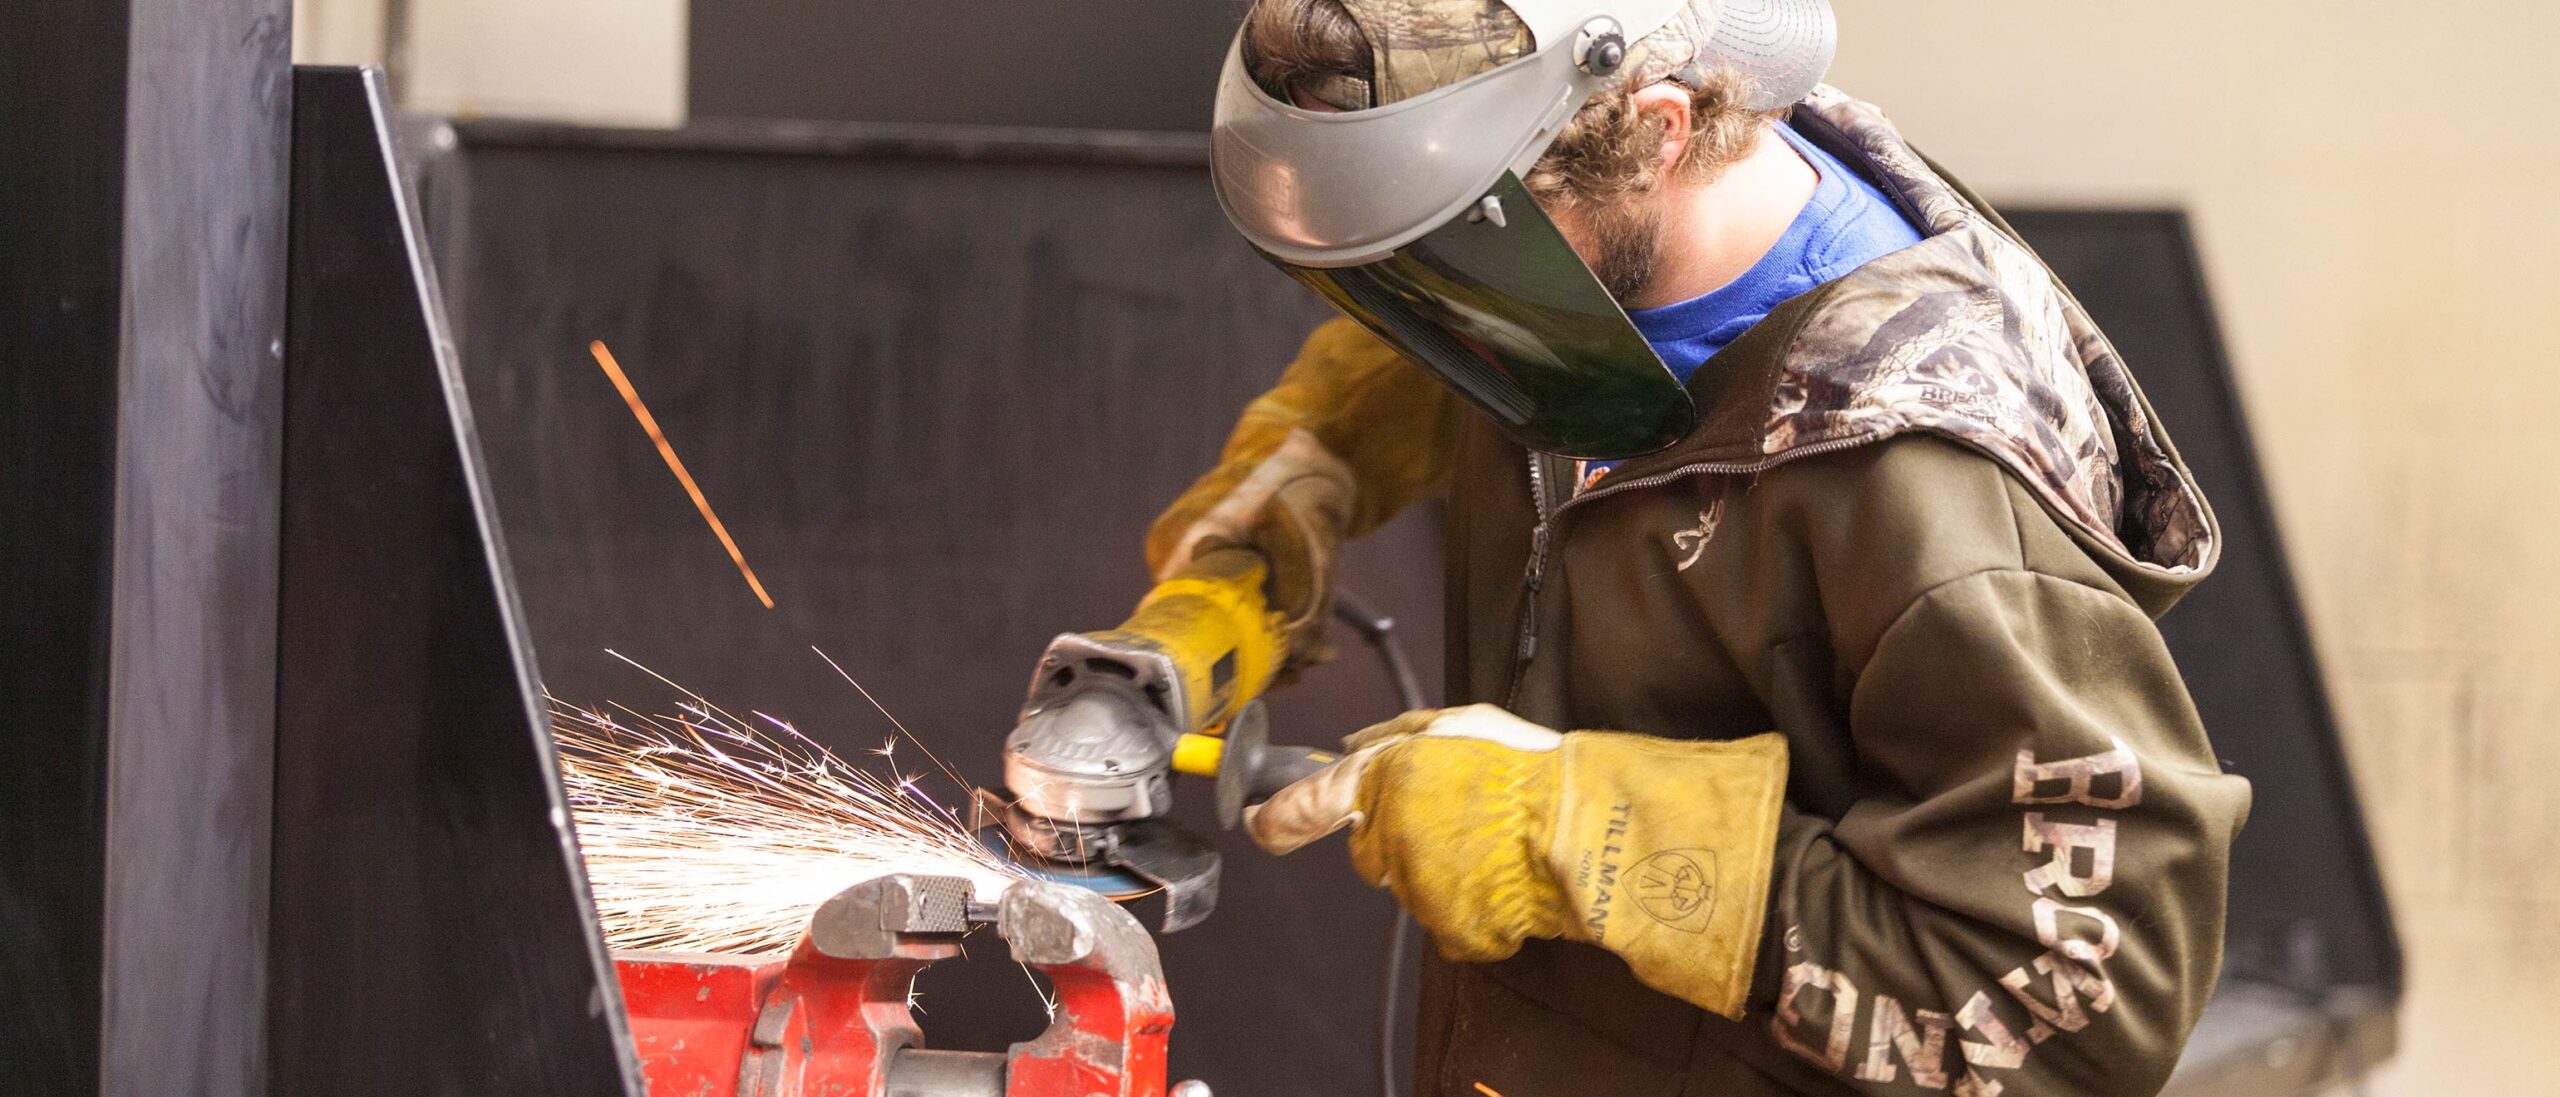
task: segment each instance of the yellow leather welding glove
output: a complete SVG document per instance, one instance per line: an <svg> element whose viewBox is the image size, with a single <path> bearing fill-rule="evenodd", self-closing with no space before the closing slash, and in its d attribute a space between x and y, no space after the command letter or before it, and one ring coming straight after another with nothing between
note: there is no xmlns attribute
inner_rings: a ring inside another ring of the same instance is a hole
<svg viewBox="0 0 2560 1097"><path fill-rule="evenodd" d="M1275 385L1244 408L1223 448L1220 460L1154 521L1147 539L1148 566L1161 581L1181 573L1198 557L1221 547L1246 546L1266 558L1270 609L1279 613L1285 642L1282 681L1291 669L1322 663L1330 654L1324 636L1340 545L1373 530L1445 483L1457 448L1463 406L1449 387L1346 318L1317 327Z"/></svg>
<svg viewBox="0 0 2560 1097"><path fill-rule="evenodd" d="M1767 899L1787 766L1785 740L1774 733L1732 742L1674 740L1613 732L1561 733L1526 722L1494 705L1409 713L1345 740L1352 754L1249 811L1246 824L1259 845L1283 855L1348 825L1353 866L1370 883L1390 889L1455 962L1489 962L1513 955L1526 938L1558 938L1592 943L1620 955L1645 984L1716 1013L1739 1019L1753 974Z"/></svg>

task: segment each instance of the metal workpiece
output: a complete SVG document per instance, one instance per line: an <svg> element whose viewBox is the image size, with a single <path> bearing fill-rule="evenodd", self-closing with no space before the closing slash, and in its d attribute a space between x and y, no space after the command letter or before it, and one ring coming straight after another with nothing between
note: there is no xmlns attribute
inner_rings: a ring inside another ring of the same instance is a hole
<svg viewBox="0 0 2560 1097"><path fill-rule="evenodd" d="M889 1067L884 1097L1006 1097L1007 1056L1003 1053L938 1051L911 1048L896 1053Z"/></svg>
<svg viewBox="0 0 2560 1097"><path fill-rule="evenodd" d="M1174 1014L1153 941L1132 916L1089 889L1037 881L1014 882L991 904L974 903L969 881L955 877L891 875L860 883L827 900L812 917L808 934L788 958L631 953L617 957L636 1044L651 1090L717 1097L1166 1097L1166 1055ZM960 956L964 933L990 924L1019 962L1038 969L1057 991L1052 1023L1042 1034L1003 1053L927 1050L908 997L917 975L935 962Z"/></svg>

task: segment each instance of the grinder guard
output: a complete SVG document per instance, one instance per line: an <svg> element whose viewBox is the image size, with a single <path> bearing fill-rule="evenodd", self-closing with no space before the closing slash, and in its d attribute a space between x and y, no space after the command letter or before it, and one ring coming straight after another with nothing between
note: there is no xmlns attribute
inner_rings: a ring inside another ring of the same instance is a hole
<svg viewBox="0 0 2560 1097"><path fill-rule="evenodd" d="M1021 718L1004 746L1004 776L1012 801L982 790L973 803L973 824L982 842L1047 880L1081 886L1121 901L1161 890L1167 899L1161 929L1171 933L1197 923L1215 909L1220 858L1207 842L1162 818L1170 810L1171 752L1183 732L1174 714L1186 709L1181 677L1168 655L1101 644L1086 636L1067 633L1054 640L1040 664Z"/></svg>

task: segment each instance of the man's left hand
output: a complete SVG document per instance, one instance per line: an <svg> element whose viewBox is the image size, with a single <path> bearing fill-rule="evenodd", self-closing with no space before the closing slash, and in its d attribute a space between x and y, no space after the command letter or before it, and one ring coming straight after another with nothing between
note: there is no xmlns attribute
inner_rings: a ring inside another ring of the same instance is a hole
<svg viewBox="0 0 2560 1097"><path fill-rule="evenodd" d="M1740 1016L1762 925L1786 767L1785 741L1774 733L1732 742L1686 741L1604 732L1558 733L1490 705L1411 712L1348 738L1349 756L1247 812L1247 829L1266 850L1283 855L1348 826L1353 866L1366 881L1390 889L1454 961L1487 962L1509 957L1529 938L1577 939L1618 952L1647 984L1732 1018Z"/></svg>

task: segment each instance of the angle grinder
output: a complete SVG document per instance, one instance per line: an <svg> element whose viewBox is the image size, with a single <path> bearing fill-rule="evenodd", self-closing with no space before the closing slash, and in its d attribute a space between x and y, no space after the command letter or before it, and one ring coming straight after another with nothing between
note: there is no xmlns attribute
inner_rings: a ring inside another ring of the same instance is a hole
<svg viewBox="0 0 2560 1097"><path fill-rule="evenodd" d="M1271 679L1273 632L1262 619L1258 559L1228 571L1162 584L1126 626L1110 632L1060 635L1040 659L1020 720L1003 745L1004 794L979 789L972 806L980 841L1043 878L1084 886L1121 900L1163 891L1165 933L1197 924L1216 903L1220 858L1210 842L1168 819L1176 773L1212 779L1219 823L1232 830L1245 808L1338 759L1332 751L1270 745L1264 708L1255 695ZM1192 732L1201 711L1230 714L1221 723ZM1250 605L1231 603L1236 589L1250 591Z"/></svg>

